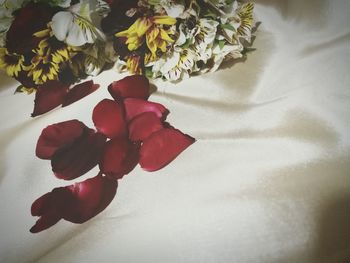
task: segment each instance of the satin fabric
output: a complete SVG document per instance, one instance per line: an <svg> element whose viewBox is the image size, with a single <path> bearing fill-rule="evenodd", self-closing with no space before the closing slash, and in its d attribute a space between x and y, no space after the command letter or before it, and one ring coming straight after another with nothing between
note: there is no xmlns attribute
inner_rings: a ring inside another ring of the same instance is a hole
<svg viewBox="0 0 350 263"><path fill-rule="evenodd" d="M0 95L1 108L0 167L0 262L126 262L211 262L216 263L251 262L350 262L350 103L350 2L346 0L258 0L256 7L256 20L262 22L258 28L253 46L256 50L249 53L246 60L226 64L218 72L194 77L176 84L159 81L154 82L157 91L149 99L165 104L170 110L169 123L196 138L197 142L161 171L149 173L137 168L120 182L116 198L104 212L83 225L76 225L62 221L50 229L39 234L30 234L29 230L36 220L30 214L31 203L38 197L56 187L71 184L56 179L50 170L50 163L34 156L36 141L42 129L50 124L76 118L93 127L91 120L92 107L103 98L109 97L106 87L109 83L123 77L110 70L93 79L103 87L85 99L66 108L61 108L37 118L30 118L34 97L12 94L18 83L2 75ZM94 170L78 181L96 175L98 171Z"/></svg>

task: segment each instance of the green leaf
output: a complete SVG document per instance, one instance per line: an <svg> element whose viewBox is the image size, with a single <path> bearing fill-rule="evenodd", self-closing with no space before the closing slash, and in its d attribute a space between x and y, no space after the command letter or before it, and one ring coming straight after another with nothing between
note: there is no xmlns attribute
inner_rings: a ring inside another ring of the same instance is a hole
<svg viewBox="0 0 350 263"><path fill-rule="evenodd" d="M230 24L224 24L220 25L222 29L227 29L232 31L236 31L236 29Z"/></svg>
<svg viewBox="0 0 350 263"><path fill-rule="evenodd" d="M190 38L189 40L188 38L185 43L181 46L181 48L186 49L190 46L191 42Z"/></svg>
<svg viewBox="0 0 350 263"><path fill-rule="evenodd" d="M152 78L153 76L152 67L146 67L145 70L145 76L148 78Z"/></svg>
<svg viewBox="0 0 350 263"><path fill-rule="evenodd" d="M19 85L16 89L14 93L14 94L19 93L23 93L24 91L23 90L24 86L23 85Z"/></svg>
<svg viewBox="0 0 350 263"><path fill-rule="evenodd" d="M220 40L219 39L218 44L221 50L224 48L225 44L226 41L224 40Z"/></svg>

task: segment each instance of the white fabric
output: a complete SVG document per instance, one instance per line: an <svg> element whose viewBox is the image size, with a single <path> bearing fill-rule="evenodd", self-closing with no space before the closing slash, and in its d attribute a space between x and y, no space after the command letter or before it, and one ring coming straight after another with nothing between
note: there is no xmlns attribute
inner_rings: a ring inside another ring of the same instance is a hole
<svg viewBox="0 0 350 263"><path fill-rule="evenodd" d="M249 54L247 60L239 62L215 73L192 78L176 85L156 81L157 91L150 99L165 104L170 110L169 123L197 138L197 142L161 171L150 174L137 168L120 182L116 199L104 212L81 226L62 221L50 229L39 234L30 234L29 229L37 219L30 216L30 204L39 196L58 186L70 184L54 178L50 171L50 163L36 158L34 154L36 141L42 129L50 124L77 117L92 127L91 114L93 105L109 95L105 87L78 103L34 119L29 116L33 105L32 98L25 95L12 95L17 83L2 76L0 96L1 107L0 168L0 262L113 262L132 263L183 262L220 263L245 262L350 262L350 15L350 0L258 0L255 13L261 23L254 46L257 50ZM121 77L111 72L105 72L94 80L104 86ZM82 178L96 175L96 169Z"/></svg>

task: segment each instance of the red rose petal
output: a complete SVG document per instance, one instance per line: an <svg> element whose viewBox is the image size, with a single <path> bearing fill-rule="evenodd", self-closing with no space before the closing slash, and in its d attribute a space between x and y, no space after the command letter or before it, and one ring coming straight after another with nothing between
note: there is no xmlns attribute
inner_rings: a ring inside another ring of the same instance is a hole
<svg viewBox="0 0 350 263"><path fill-rule="evenodd" d="M140 99L129 98L124 100L124 102L126 113L126 117L127 121L129 121L138 115L143 113L146 112L151 112L155 113L158 118L164 119L168 113L168 110L162 105L158 103L151 102L142 100Z"/></svg>
<svg viewBox="0 0 350 263"><path fill-rule="evenodd" d="M60 214L59 216L56 212L57 211L52 211L47 213L46 213L44 217L40 217L35 224L30 230L31 233L37 233L47 229L52 226L56 224L57 222L61 220Z"/></svg>
<svg viewBox="0 0 350 263"><path fill-rule="evenodd" d="M116 180L111 180L106 177L100 175L77 184L75 184L67 187L71 192L73 196L72 202L64 209L62 218L68 221L75 223L83 223L88 220L95 216L104 210L111 202L115 196L118 184Z"/></svg>
<svg viewBox="0 0 350 263"><path fill-rule="evenodd" d="M51 161L52 169L56 177L60 179L67 180L71 180L76 178L84 174L90 170L98 164L106 139L104 135L97 133L90 129L86 129L81 137L70 146L62 149L56 152L53 156Z"/></svg>
<svg viewBox="0 0 350 263"><path fill-rule="evenodd" d="M100 168L101 172L116 179L120 179L126 174L133 170L137 164L139 159L138 149L138 145L133 144L129 140L125 139L112 139L106 144L102 158L101 157Z"/></svg>
<svg viewBox="0 0 350 263"><path fill-rule="evenodd" d="M192 144L195 140L191 137L173 128L167 128L158 131L154 133L144 141L141 147L140 152L140 160L139 162L142 168L147 171L154 171L158 170L162 168L168 164L173 160L183 151Z"/></svg>
<svg viewBox="0 0 350 263"><path fill-rule="evenodd" d="M163 126L160 119L155 113L151 112L146 112L139 115L132 119L132 120L129 124L129 136L130 140L135 141L142 141L152 134L152 133L157 131L163 128Z"/></svg>
<svg viewBox="0 0 350 263"><path fill-rule="evenodd" d="M121 137L126 135L127 131L126 130L126 124L124 119L124 115L123 108L116 102L112 100L104 99L94 107L92 118L96 128L100 132L109 138Z"/></svg>
<svg viewBox="0 0 350 263"><path fill-rule="evenodd" d="M82 223L90 219L98 214L108 206L115 196L118 184L116 180L111 180L105 177L98 175L98 176L76 184L65 187L56 188L52 191L42 196L35 201L32 206L32 215L40 217L34 226L29 231L33 233L36 233L46 229L57 223L61 218L74 223Z"/></svg>
<svg viewBox="0 0 350 263"><path fill-rule="evenodd" d="M67 106L81 99L97 90L100 86L99 84L93 84L95 83L91 80L75 85L73 88L69 90L67 95L65 97L62 106L63 107Z"/></svg>
<svg viewBox="0 0 350 263"><path fill-rule="evenodd" d="M148 96L149 98L150 90L149 79L142 75L132 75L134 76L129 76L122 79L123 80L116 81L110 84L108 88L108 90L112 96L116 101L118 101L122 98L138 98L147 100Z"/></svg>
<svg viewBox="0 0 350 263"><path fill-rule="evenodd" d="M61 83L57 81L50 81L39 87L36 93L34 110L31 116L34 117L45 113L57 107L62 104L65 96L66 96L68 89L68 87Z"/></svg>
<svg viewBox="0 0 350 263"><path fill-rule="evenodd" d="M34 226L29 231L33 233L37 233L46 229L57 223L62 217L62 209L65 205L70 203L72 195L66 188L55 188L53 191L45 194L39 198L33 203L31 208L31 212L33 216L38 216L40 217Z"/></svg>
<svg viewBox="0 0 350 263"><path fill-rule="evenodd" d="M63 122L51 125L45 128L42 132L38 140L36 147L36 156L42 159L50 159L56 151L63 147L66 147L73 143L76 139L80 137L86 127L83 123L77 120L71 120L69 121Z"/></svg>

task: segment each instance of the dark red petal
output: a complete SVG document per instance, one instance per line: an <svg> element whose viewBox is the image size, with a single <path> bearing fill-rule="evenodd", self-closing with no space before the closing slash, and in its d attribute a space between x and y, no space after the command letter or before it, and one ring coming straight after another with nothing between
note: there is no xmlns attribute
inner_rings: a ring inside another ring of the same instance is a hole
<svg viewBox="0 0 350 263"><path fill-rule="evenodd" d="M76 184L67 187L74 197L70 205L67 206L63 213L62 219L63 218L68 221L75 223L82 223L86 221L95 216L101 212L108 206L115 196L118 184L116 180L111 180L105 177L98 175L98 176Z"/></svg>
<svg viewBox="0 0 350 263"><path fill-rule="evenodd" d="M54 173L57 178L67 180L71 180L76 178L84 174L93 168L97 165L100 159L103 148L106 141L106 137L102 134L96 133L92 130L86 129L83 135L71 145L56 152L53 156L51 161L52 169Z"/></svg>
<svg viewBox="0 0 350 263"><path fill-rule="evenodd" d="M40 217L34 226L30 230L30 232L35 233L39 232L48 228L57 223L62 217L62 208L67 204L71 203L72 197L71 193L65 188L56 188L51 192L47 193L39 198L33 203L31 208L31 212L33 216L38 216Z"/></svg>
<svg viewBox="0 0 350 263"><path fill-rule="evenodd" d="M143 113L146 112L153 112L159 118L164 119L168 113L168 110L162 105L158 103L150 102L139 99L132 98L124 99L124 103L126 112L126 117L127 121L129 121L138 115Z"/></svg>
<svg viewBox="0 0 350 263"><path fill-rule="evenodd" d="M158 131L154 133L149 137L145 140L141 147L140 152L140 164L143 169L147 171L154 171L158 170L162 168L168 164L173 160L183 151L192 144L195 140L191 137L182 133L182 132L173 128L167 128Z"/></svg>
<svg viewBox="0 0 350 263"><path fill-rule="evenodd" d="M97 90L100 86L99 84L93 84L95 83L91 80L89 81L87 81L74 86L73 88L69 90L67 95L65 97L62 106L63 107L67 106L81 99Z"/></svg>
<svg viewBox="0 0 350 263"><path fill-rule="evenodd" d="M114 139L107 142L104 151L100 164L100 168L101 172L116 179L120 179L125 175L132 171L137 164L139 159L139 152L138 154L139 147L126 139Z"/></svg>
<svg viewBox="0 0 350 263"><path fill-rule="evenodd" d="M127 132L123 109L119 104L112 100L104 99L94 107L92 118L96 128L101 133L110 138L120 137L125 136Z"/></svg>
<svg viewBox="0 0 350 263"><path fill-rule="evenodd" d="M83 134L83 132L86 127L83 123L77 120L72 120L63 122L51 125L45 128L42 132L38 140L36 147L36 156L42 159L50 159L56 151L63 147L67 147Z"/></svg>
<svg viewBox="0 0 350 263"><path fill-rule="evenodd" d="M50 227L56 224L62 218L55 212L57 211L51 211L53 212L46 213L44 217L40 217L35 224L30 230L31 233L37 233L49 228Z"/></svg>
<svg viewBox="0 0 350 263"><path fill-rule="evenodd" d="M135 141L142 141L151 135L152 133L157 131L163 128L163 127L162 123L160 119L155 113L151 112L146 112L139 115L132 119L132 120L129 124L129 136L130 140Z"/></svg>
<svg viewBox="0 0 350 263"><path fill-rule="evenodd" d="M73 223L82 223L88 220L102 211L108 206L113 199L116 193L117 185L118 185L116 180L111 180L105 177L98 175L98 176L76 184L65 187L56 188L36 200L32 206L32 214L40 217L34 226L29 230L33 233L36 233L48 228L55 224L62 218Z"/></svg>
<svg viewBox="0 0 350 263"><path fill-rule="evenodd" d="M26 5L22 4L22 7L18 9L12 14L14 19L12 22L10 27L6 34L6 48L12 53L22 54L31 53L33 49L37 47L41 39L33 36L34 33L45 29L53 16L58 10L43 2L41 3L30 1L21 1L20 3L30 2ZM13 2L18 3L14 5L16 5L20 2L10 1L6 1L12 6ZM5 9L5 5L4 1L1 1L1 7Z"/></svg>
<svg viewBox="0 0 350 263"><path fill-rule="evenodd" d="M136 98L145 99L145 100L149 97L150 91L149 79L142 75L132 75L134 76L129 76L122 79L114 82L109 85L108 90L114 99L118 101L122 98Z"/></svg>
<svg viewBox="0 0 350 263"><path fill-rule="evenodd" d="M66 96L68 88L67 86L57 81L50 81L39 87L36 93L34 110L32 114L32 117L34 117L45 113L57 107L62 104L65 96Z"/></svg>

